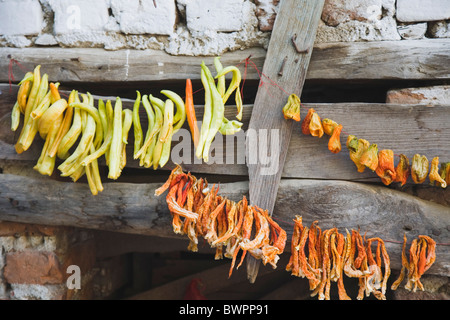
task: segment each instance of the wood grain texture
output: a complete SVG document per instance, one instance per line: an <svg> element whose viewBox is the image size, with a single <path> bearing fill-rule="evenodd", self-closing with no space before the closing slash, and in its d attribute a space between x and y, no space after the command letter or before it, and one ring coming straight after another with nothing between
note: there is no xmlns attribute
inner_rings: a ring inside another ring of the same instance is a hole
<svg viewBox="0 0 450 320"><path fill-rule="evenodd" d="M324 0L281 0L275 21L262 72L267 78L262 78L256 95L253 109L249 124L249 132L255 132L257 137L266 136L266 143L247 141L246 147L247 163L249 179L249 203L265 209L272 213L292 133L293 121L286 121L280 111L286 102L286 96L293 93L300 97L308 68L317 29L324 4ZM252 284L256 279L260 263L250 255L246 258L248 278ZM265 81L275 81L282 90L271 93L263 85ZM265 165L266 157L269 153L272 160L268 169ZM256 154L254 161L249 160Z"/></svg>
<svg viewBox="0 0 450 320"><path fill-rule="evenodd" d="M257 135L263 135L266 129L268 145L258 144L256 149L254 143L247 143L246 152L248 160L253 154L258 153L255 163L247 162L250 185L250 203L272 211L292 132L293 121L286 121L280 111L286 102L286 94L294 93L300 97L308 68L315 36L323 6L324 1L306 1L285 0L280 3L280 7L274 25L271 39L262 72L270 79L274 80L284 91L280 90L270 93L262 86L258 89L249 123L248 129L255 131ZM268 170L263 164L262 153L272 153L274 159L273 170ZM298 48L307 49L307 53L297 53L293 44L293 37ZM278 136L277 141L271 139Z"/></svg>
<svg viewBox="0 0 450 320"><path fill-rule="evenodd" d="M317 220L322 229L337 227L342 234L345 230L358 229L368 237L378 236L384 240L401 242L386 242L394 270L401 268L401 245L403 234L407 235L409 242L419 234L431 236L438 244L450 244L450 208L383 187L353 182L286 179L281 181L273 213L273 217L288 234L288 243L285 254L288 254L293 228L292 218L296 215L302 215L305 227ZM0 174L0 220L26 223L61 226L70 226L90 229L169 238L184 239L186 247L189 241L187 237L174 234L171 225L171 216L165 202L165 194L159 197L154 197L154 192L162 183L121 183L113 182L105 183L105 190L97 196L91 196L87 183L78 183L54 181L45 177L34 178L8 174ZM450 276L450 251L447 246L438 245L435 265L430 269L429 273ZM244 195L248 196L248 182L220 183L220 194L232 200L240 200Z"/></svg>
<svg viewBox="0 0 450 320"><path fill-rule="evenodd" d="M26 70L30 70L40 63L52 80L61 82L138 81L182 80L189 78L199 81L201 60L212 66L213 57L174 56L155 50L128 50L109 51L97 48L16 48L0 47L0 82L8 82L8 67L11 58L17 60ZM358 79L450 79L450 39L422 39L420 40L320 43L315 44L307 76L308 80L343 79L353 80ZM253 62L261 71L266 55L266 50L262 48L251 48L222 54L221 59L224 65L237 65L250 55ZM20 67L13 65L13 75L16 80L21 79L25 73ZM249 67L247 75L248 79L258 80L259 76L255 68ZM243 71L243 63L239 66Z"/></svg>
<svg viewBox="0 0 450 320"><path fill-rule="evenodd" d="M173 56L158 50L127 50L109 51L97 48L32 48L20 49L2 47L0 51L0 76L1 82L8 82L8 67L10 58L17 60L26 70L34 69L35 65L41 65L42 72L46 72L52 81L67 82L151 81L172 80L184 80L188 78L195 80L200 80L200 67L202 60L213 70L213 57L197 56ZM262 48L254 48L245 50L226 53L221 56L222 65L237 65L250 55L255 64L262 65L266 51ZM13 71L14 78L19 80L23 77L24 71L15 65ZM256 70L251 68L248 74L248 79L259 79Z"/></svg>
<svg viewBox="0 0 450 320"><path fill-rule="evenodd" d="M346 79L350 80L365 79L450 79L450 39L427 39L425 40L385 41L369 42L335 43L324 43L315 46L309 70L308 78L319 79Z"/></svg>

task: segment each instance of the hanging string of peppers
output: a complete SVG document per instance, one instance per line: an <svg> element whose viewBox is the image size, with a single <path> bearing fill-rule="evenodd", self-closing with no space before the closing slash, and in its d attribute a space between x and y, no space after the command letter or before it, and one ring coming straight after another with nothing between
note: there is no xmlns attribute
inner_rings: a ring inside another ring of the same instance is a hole
<svg viewBox="0 0 450 320"><path fill-rule="evenodd" d="M364 172L367 167L377 174L385 185L389 185L394 182L399 182L403 186L407 181L411 177L415 184L422 184L428 176L431 185L436 185L445 189L450 182L450 162L443 162L439 168L439 157L434 157L431 162L431 168L426 155L414 154L411 164L408 158L404 154L400 154L397 166L394 166L394 152L389 149L379 150L378 145L350 134L347 138L346 145L349 151L349 157L354 163L358 172ZM307 113L301 124L301 132L306 135L309 135L320 138L325 134L329 136L328 149L333 153L338 153L342 150L341 141L341 134L343 126L328 118L321 119L317 112L313 108L309 108ZM300 100L295 94L291 94L282 110L285 119L291 119L300 123Z"/></svg>
<svg viewBox="0 0 450 320"><path fill-rule="evenodd" d="M171 137L183 124L186 118L184 103L180 96L168 89L160 92L168 98L164 101L150 95L150 102L147 95L142 96L142 101L148 117L148 129L144 142L142 129L139 119L139 108L141 103L141 97L138 91L133 110L123 108L121 98L117 97L115 102L99 100L95 107L94 99L90 93L79 95L76 90L72 90L67 100L61 97L58 88L60 83L49 83L47 74L41 75L40 66L36 66L33 73L28 72L19 84L17 99L11 114L11 130L17 131L23 114L23 125L15 148L18 154L28 150L38 132L45 142L37 163L33 168L44 175L53 175L57 157L63 161L58 167L62 177L69 177L75 182L85 175L92 194L95 195L104 190L99 172L98 159L104 155L109 178L115 180L119 178L127 161L126 150L132 125L134 134L134 157L140 159L140 165L157 167L166 165L169 157ZM177 109L174 115L174 104Z"/></svg>
<svg viewBox="0 0 450 320"><path fill-rule="evenodd" d="M218 186L209 187L206 179L198 179L189 173L184 173L181 166L177 166L163 185L154 192L157 197L167 191L166 200L172 219L172 226L174 233L187 236L189 240L188 251L197 252L200 236L215 250L215 260L226 258L232 259L229 273L230 277L236 264L239 252L242 251L236 270L241 266L247 252L256 258L261 259L264 265L270 264L275 270L280 255L284 252L287 241L287 233L266 211L256 206L249 205L245 196L238 203L218 195ZM310 227L303 226L302 216L296 215L293 221L294 225L291 241L289 261L285 268L291 275L308 279L312 297L317 296L319 300L330 300L331 282L337 283L339 300L351 300L344 287L343 277L358 278L359 290L356 299L361 300L372 295L380 300L386 300L387 283L391 273L389 256L384 242L380 237L366 238L357 230L346 231L345 235L338 232L337 228L322 230L318 225L318 221L314 221ZM435 250L436 242L428 236L419 235L411 244L409 262L406 253L406 235L404 239L402 254L402 269L398 279L391 285L391 290L396 290L402 281L407 277L406 289L414 292L418 289L424 290L419 278L429 269L436 259Z"/></svg>
<svg viewBox="0 0 450 320"><path fill-rule="evenodd" d="M346 236L338 232L337 227L322 231L315 220L309 228L302 225L302 216L296 216L291 246L291 257L285 269L295 276L309 279L311 296L318 296L318 300L329 300L331 283L336 281L338 288L338 295L340 300L351 300L344 287L343 275L353 278L358 278L359 288L357 299L362 300L364 296L368 297L372 293L377 299L385 300L387 281L390 275L390 260L383 240L379 238L364 239L357 230L346 231ZM376 255L372 251L372 246L376 242ZM384 275L381 269L381 260L384 264Z"/></svg>
<svg viewBox="0 0 450 320"><path fill-rule="evenodd" d="M197 179L189 173L184 173L178 165L171 173L167 181L155 191L155 195L159 196L167 190L166 201L172 217L172 225L174 233L187 235L190 241L188 247L189 251L198 252L198 238L203 237L211 247L216 249L215 259L218 260L224 257L232 259L229 276L231 276L239 252L242 251L241 258L237 268L241 266L247 252L256 258L261 259L264 265L270 264L275 269L279 258L284 250L288 234L269 216L268 211L255 206L248 205L246 197L237 202L223 197L218 194L219 187L214 185L210 188L206 179Z"/></svg>
<svg viewBox="0 0 450 320"><path fill-rule="evenodd" d="M91 93L79 95L76 90L72 90L67 100L61 97L58 89L59 83L49 83L47 74L41 75L40 64L32 72L28 72L20 82L16 101L11 112L11 129L16 132L23 117L23 125L15 147L18 154L29 149L37 133L46 141L34 169L44 175L53 175L57 157L64 161L57 167L63 177L70 177L75 183L85 174L92 194L96 195L104 189L100 177L98 159L104 155L108 171L108 178L115 180L119 178L127 161L126 150L131 129L134 136L133 158L139 160L139 166L156 169L166 165L170 157L172 136L181 128L187 118L195 146L197 157L207 162L209 158L210 147L218 131L224 135L234 134L242 128L242 101L239 86L241 79L239 68L233 66L223 67L218 56L213 61L217 74L214 79L207 65L201 64L201 76L205 92L205 108L201 130L199 130L194 108L192 86L189 78L186 83L186 96L184 101L175 91L163 90L159 93L165 96L165 100L137 91L137 96L132 110L122 107L122 99L118 96L113 106L111 101L99 100L96 107ZM234 91L237 110L236 120L230 121L224 117L224 105ZM144 107L148 125L145 135L141 125L140 106ZM232 72L232 79L227 89L225 75Z"/></svg>

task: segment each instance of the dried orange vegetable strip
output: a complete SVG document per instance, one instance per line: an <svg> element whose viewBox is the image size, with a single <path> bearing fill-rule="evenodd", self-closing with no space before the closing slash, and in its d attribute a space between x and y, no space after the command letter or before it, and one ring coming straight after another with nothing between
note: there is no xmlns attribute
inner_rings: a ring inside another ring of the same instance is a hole
<svg viewBox="0 0 450 320"><path fill-rule="evenodd" d="M317 225L318 221L314 221L311 225L309 229L308 238L308 262L311 267L312 271L316 274L316 278L309 281L310 285L310 290L314 290L321 281L321 274L319 268L321 264L322 259L321 258L321 249L320 251L321 243L321 229Z"/></svg>
<svg viewBox="0 0 450 320"><path fill-rule="evenodd" d="M286 271L290 271L293 276L300 276L299 264L298 257L298 246L303 228L304 228L302 224L302 217L297 215L296 215L294 221L293 219L294 223L293 235L291 241L291 254L290 259L286 267Z"/></svg>
<svg viewBox="0 0 450 320"><path fill-rule="evenodd" d="M423 291L424 289L423 285L420 280L421 276L430 268L436 259L436 255L435 251L436 243L432 238L428 236L420 235L412 241L409 250L409 261L406 252L406 241L407 243L406 235L404 235L404 240L402 250L402 268L398 279L392 284L391 289L396 290L406 277L406 283L404 288L410 291L416 292L418 289Z"/></svg>
<svg viewBox="0 0 450 320"><path fill-rule="evenodd" d="M372 238L366 241L366 245L369 267L371 274L366 279L366 295L373 293L376 298L382 300L386 299L385 295L386 291L387 280L390 274L390 260L387 253L383 240L379 238ZM377 240L376 262L374 259L371 248L371 243ZM384 262L384 268L385 272L383 276L381 269L381 260L380 253L382 253Z"/></svg>
<svg viewBox="0 0 450 320"><path fill-rule="evenodd" d="M219 214L224 208L225 205L227 201L226 199L223 199L217 207L212 212L209 217L209 222L207 226L207 233L204 238L212 245L213 241L217 239L217 232L216 228L217 222L217 218Z"/></svg>
<svg viewBox="0 0 450 320"><path fill-rule="evenodd" d="M269 215L267 209L266 211L260 210L268 222L272 231L272 235L271 244L267 245L262 248L263 258L263 263L264 265L268 263L272 265L273 268L276 268L277 261L279 260L279 256L283 253L286 243L287 239L287 235L285 230L280 227Z"/></svg>
<svg viewBox="0 0 450 320"><path fill-rule="evenodd" d="M400 272L399 276L395 282L391 285L391 289L394 290L396 290L403 280L407 271L409 268L409 263L406 254L406 248L407 240L406 235L404 235L404 239L402 247L402 268Z"/></svg>
<svg viewBox="0 0 450 320"><path fill-rule="evenodd" d="M335 261L336 265L336 273L338 289L338 295L340 300L351 300L351 299L348 295L345 289L343 279L343 274L344 258L346 242L345 241L345 237L341 234L337 234L337 242L338 240L337 246L335 252L336 260L338 261Z"/></svg>

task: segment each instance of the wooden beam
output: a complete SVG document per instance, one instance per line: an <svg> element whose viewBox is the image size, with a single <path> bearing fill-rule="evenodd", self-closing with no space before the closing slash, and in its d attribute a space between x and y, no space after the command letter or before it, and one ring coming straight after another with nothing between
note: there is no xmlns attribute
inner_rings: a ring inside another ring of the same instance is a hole
<svg viewBox="0 0 450 320"><path fill-rule="evenodd" d="M404 80L409 79L422 80L446 79L450 78L450 39L427 39L421 40L352 42L338 43L325 43L315 45L307 79L335 79L339 80L398 79Z"/></svg>
<svg viewBox="0 0 450 320"><path fill-rule="evenodd" d="M271 216L274 207L279 184L282 174L293 130L293 121L286 121L280 111L286 103L288 94L295 94L300 98L302 92L308 68L317 29L325 0L283 0L280 4L262 72L267 78L261 80L256 96L248 130L257 141L247 141L246 146L247 163L249 179L249 203L266 209ZM251 283L255 282L258 271L259 262L249 254L247 261L248 278ZM271 92L263 85L265 81L275 81L281 90ZM272 161L268 167L265 155L270 155ZM265 138L266 143L262 143L261 137ZM252 161L253 155L257 156Z"/></svg>
<svg viewBox="0 0 450 320"><path fill-rule="evenodd" d="M6 70L0 74L0 82L9 82L7 71L10 59L15 59L27 70L32 69L37 65L41 65L42 73L48 73L50 81L69 82L102 82L119 81L123 82L140 81L183 80L188 78L195 80L200 80L200 67L202 60L213 70L213 57L174 56L158 50L127 50L109 51L97 48L28 48L24 49L8 48L0 48L0 70ZM222 65L237 65L250 55L256 65L262 65L265 55L265 50L261 48L254 48L241 51L229 52L221 56ZM21 79L25 72L20 68L14 65L13 74L15 79ZM259 79L255 69L249 67L248 79Z"/></svg>
<svg viewBox="0 0 450 320"><path fill-rule="evenodd" d="M289 241L293 230L292 218L296 215L302 215L305 227L317 220L322 229L337 227L342 234L347 229L359 229L362 234L367 233L367 237L378 236L386 241L395 241L386 243L394 269L401 268L401 242L405 233L410 240L420 234L431 236L439 244L450 244L450 208L430 201L425 201L398 191L379 186L372 186L354 182L286 179L281 181L272 217L287 231ZM86 183L79 183L55 181L46 177L34 178L8 174L0 174L0 220L26 223L61 226L70 226L83 228L153 236L164 238L184 239L187 248L188 237L173 234L170 217L164 195L155 198L154 191L163 183L128 183L108 182L104 184L105 190L97 196L92 196ZM450 276L450 252L446 246L438 245L435 265L430 269L429 273ZM220 194L232 200L240 200L244 195L248 196L248 182L220 183Z"/></svg>
<svg viewBox="0 0 450 320"><path fill-rule="evenodd" d="M201 60L205 60L208 66L212 66L212 57L173 56L159 50L127 50L109 51L97 48L15 48L1 47L0 52L0 71L0 82L9 82L8 67L11 59L16 59L26 70L30 70L40 63L44 72L48 73L51 80L63 82L136 81L182 80L189 78L199 80ZM450 39L424 39L420 40L355 42L323 43L315 44L313 53L307 75L307 80L344 79L350 80L359 79L417 79L430 80L450 78ZM223 65L237 65L250 55L253 62L261 69L267 52L262 48L255 48L225 53L221 57ZM19 66L13 65L13 79L20 80L25 73ZM250 65L247 75L247 79L259 80L258 72Z"/></svg>

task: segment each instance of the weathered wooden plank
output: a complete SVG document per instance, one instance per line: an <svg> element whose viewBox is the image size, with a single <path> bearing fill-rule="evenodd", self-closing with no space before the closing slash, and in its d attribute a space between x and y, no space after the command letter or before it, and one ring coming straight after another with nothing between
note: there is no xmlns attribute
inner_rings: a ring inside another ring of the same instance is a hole
<svg viewBox="0 0 450 320"><path fill-rule="evenodd" d="M273 214L274 219L287 231L289 241L292 234L293 225L292 220L296 214L303 216L304 225L308 226L316 219L322 229L337 227L341 233L353 229L360 229L361 233L367 233L367 237L379 236L386 241L400 241L386 243L392 262L393 268L401 268L401 242L405 232L409 240L420 234L432 236L439 244L450 244L450 208L383 187L366 185L354 182L286 179L281 181ZM104 184L105 190L97 196L91 195L88 184L56 181L44 177L36 178L7 174L0 174L0 220L36 224L66 226L170 238L185 239L188 245L187 237L174 234L171 225L171 216L168 211L164 196L155 197L154 192L162 183L148 183L142 184L109 182ZM450 251L447 246L439 245L437 249L437 260L430 273L450 276ZM248 182L220 183L220 194L234 200L242 199L244 195L248 196Z"/></svg>
<svg viewBox="0 0 450 320"><path fill-rule="evenodd" d="M85 82L136 81L184 80L188 78L195 80L200 80L200 65L203 59L210 68L214 69L212 57L174 56L158 50L129 50L107 51L103 49L95 48L29 48L25 49L7 48L0 48L0 70L5 70L0 73L1 82L8 82L8 68L10 59L16 59L23 67L13 66L13 75L15 79L21 79L24 74L23 68L30 71L37 65L42 65L41 71L47 73L52 81L67 82ZM266 51L262 48L254 48L246 50L226 53L221 56L221 62L225 65L237 65L250 55L255 64L262 65ZM259 79L255 68L249 68L247 75L248 79Z"/></svg>
<svg viewBox="0 0 450 320"><path fill-rule="evenodd" d="M441 162L450 161L450 149L446 147L450 138L449 124L450 120L449 106L438 106L354 103L338 103L336 104L305 104L301 112L303 120L308 108L313 107L323 118L328 117L344 125L341 141L344 146L339 154L332 154L327 148L328 136L317 138L301 135L300 124L295 124L282 174L283 178L330 179L379 182L379 177L368 169L363 173L357 172L353 163L349 158L345 144L348 133L378 144L380 149L391 149L397 154L403 153L411 159L415 153L425 154L430 160L435 156L439 156ZM252 109L252 105L245 105L243 116L244 130L234 136L225 137L218 135L214 144L215 154L208 165L194 158L192 147L190 156L181 157L187 161L181 163L185 169L197 173L248 176L245 155L245 138ZM39 157L43 143L38 136L30 149L20 155L16 153L14 147L19 133L10 131L10 111L14 103L17 86L13 86L12 93L9 93L9 85L0 85L0 156L0 160L15 160L35 162ZM175 136L173 144L174 148L180 143L191 146L189 139L183 141L182 132ZM132 151L130 146L128 154L127 167L140 168L138 162L132 159ZM235 114L235 107L229 105L226 109L226 115L231 119ZM131 108L134 101L123 98L124 106ZM171 170L174 166L171 161L162 170ZM203 106L196 106L197 114L202 115ZM180 150L175 149L174 156L180 155ZM145 114L141 118L145 126ZM450 195L447 191L448 198L450 202ZM100 97L105 100L109 97ZM187 130L187 124L183 127ZM218 142L224 140L223 144Z"/></svg>
<svg viewBox="0 0 450 320"><path fill-rule="evenodd" d="M180 80L188 78L200 80L200 64L202 60L212 65L212 57L173 56L157 50L129 50L109 51L97 48L13 48L1 47L0 52L0 82L8 82L8 68L11 58L17 60L27 71L40 63L52 80L63 82L138 81ZM314 45L314 50L306 79L431 79L450 79L450 39L423 39L421 40L356 42L323 43ZM252 48L223 54L221 58L224 65L237 65L250 55L257 67L261 69L267 52L262 48ZM13 75L16 80L24 76L24 71L14 64ZM247 74L248 79L259 80L258 72L251 66Z"/></svg>
<svg viewBox="0 0 450 320"><path fill-rule="evenodd" d="M391 41L339 43L320 44L315 46L308 74L308 79L345 79L350 80L367 79L450 79L450 39L428 39L426 40Z"/></svg>
<svg viewBox="0 0 450 320"><path fill-rule="evenodd" d="M271 93L262 85L266 80L262 79L257 92L251 117L249 123L249 132L254 132L257 137L265 136L267 142L255 144L249 141L246 145L247 164L249 179L249 203L266 209L271 215L273 209L291 138L293 126L293 121L286 121L280 111L286 102L286 95L294 93L300 98L302 92L311 56L316 33L323 7L325 1L301 0L303 1L285 0L280 3L262 72L269 79L276 82L281 89ZM247 256L248 279L252 284L255 280L258 272L259 262L251 256ZM273 163L268 167L263 153L270 154ZM249 161L254 154L258 155L254 161Z"/></svg>
<svg viewBox="0 0 450 320"><path fill-rule="evenodd" d="M301 95L312 52L312 48L324 1L305 1L284 0L281 5L275 21L271 39L262 72L270 79L275 79L286 92ZM256 96L248 128L253 131L259 136L267 134L267 144L260 144L246 143L248 159L254 154L270 153L274 160L275 165L269 169L265 165L262 157L256 157L255 162L247 161L250 186L250 203L272 211L292 132L293 121L286 121L280 111L286 102L286 93L280 90L270 93L260 85ZM294 40L296 46L308 51L301 53L295 51ZM272 140L273 137L279 138L276 141Z"/></svg>

